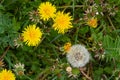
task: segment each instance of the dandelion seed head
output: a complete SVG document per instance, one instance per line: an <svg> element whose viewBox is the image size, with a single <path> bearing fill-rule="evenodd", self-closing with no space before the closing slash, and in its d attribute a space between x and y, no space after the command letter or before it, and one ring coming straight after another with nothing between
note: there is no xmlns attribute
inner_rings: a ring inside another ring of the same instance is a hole
<svg viewBox="0 0 120 80"><path fill-rule="evenodd" d="M90 57L90 55L88 51L84 46L77 44L78 45L73 45L67 53L67 59L70 64L74 67L78 67L77 68L85 66L89 61Z"/></svg>

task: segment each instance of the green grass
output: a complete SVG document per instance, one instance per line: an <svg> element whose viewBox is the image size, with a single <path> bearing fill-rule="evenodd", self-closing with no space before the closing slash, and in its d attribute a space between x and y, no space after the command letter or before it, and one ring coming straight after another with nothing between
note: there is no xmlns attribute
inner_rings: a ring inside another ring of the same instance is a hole
<svg viewBox="0 0 120 80"><path fill-rule="evenodd" d="M1 0L0 3L0 60L2 60L3 58L4 66L0 66L0 70L2 71L4 69L12 70L16 77L16 80L86 80L87 78L91 78L94 80L102 80L100 79L109 80L114 80L119 79L120 63L119 56L120 58L120 9L120 0L104 0L102 3L102 0L89 0L70 0L72 1L66 0L45 0L50 2L57 7L57 11L64 11L65 13L69 12L73 19L72 23L73 27L73 28L69 29L65 34L61 34L56 31L52 28L53 22L53 20L51 19L47 21L42 21L44 20L40 19L40 22L34 22L30 20L30 18L29 13L32 11L37 10L40 3L44 2L44 0ZM74 68L67 62L66 55L61 49L64 45L64 44L70 41L72 45L76 44L80 44L85 45L85 46L88 50L91 56L91 58L89 62L84 68L86 68L83 73L78 69ZM28 46L21 40L19 36L22 32L25 27L29 25L30 24L35 24L42 29L43 33L42 39L41 43L37 46L34 47ZM14 65L19 62L25 65L25 70L24 75L17 75L14 71ZM90 27L92 26L87 25L87 20L92 17L96 17L98 20L97 24L98 24L96 28ZM67 66L71 66L73 70L71 74L72 74L71 78L66 70ZM14 43L15 38L17 40L17 44L20 44L20 46L15 46L15 41ZM100 14L95 14L98 13ZM83 74L85 73L86 75Z"/></svg>

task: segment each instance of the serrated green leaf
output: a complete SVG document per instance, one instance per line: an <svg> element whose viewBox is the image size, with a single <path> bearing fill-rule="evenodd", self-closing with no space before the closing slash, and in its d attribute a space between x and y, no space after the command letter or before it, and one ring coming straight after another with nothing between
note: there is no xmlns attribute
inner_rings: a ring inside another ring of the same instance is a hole
<svg viewBox="0 0 120 80"><path fill-rule="evenodd" d="M4 33L4 26L0 25L0 34Z"/></svg>

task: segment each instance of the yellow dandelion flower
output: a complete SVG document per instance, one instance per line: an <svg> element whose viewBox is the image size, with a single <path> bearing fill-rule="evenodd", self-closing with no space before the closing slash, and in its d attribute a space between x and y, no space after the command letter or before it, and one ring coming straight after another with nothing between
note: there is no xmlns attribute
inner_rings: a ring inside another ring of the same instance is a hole
<svg viewBox="0 0 120 80"><path fill-rule="evenodd" d="M12 72L11 70L7 70L5 69L1 71L0 74L0 80L15 80L15 76Z"/></svg>
<svg viewBox="0 0 120 80"><path fill-rule="evenodd" d="M91 27L96 28L98 24L97 23L97 18L92 18L88 20L87 24Z"/></svg>
<svg viewBox="0 0 120 80"><path fill-rule="evenodd" d="M45 3L41 3L38 9L40 17L40 18L44 20L44 21L50 19L48 18L53 18L55 15L56 11L56 7L49 2L43 2Z"/></svg>
<svg viewBox="0 0 120 80"><path fill-rule="evenodd" d="M28 46L36 46L40 43L42 35L42 33L39 27L36 27L36 25L30 25L26 28L25 29L22 34L23 37L23 41L27 43L25 44L28 44Z"/></svg>
<svg viewBox="0 0 120 80"><path fill-rule="evenodd" d="M69 51L70 50L71 44L70 42L67 43L63 46L65 47L63 47L65 52Z"/></svg>
<svg viewBox="0 0 120 80"><path fill-rule="evenodd" d="M70 21L74 19L70 16L69 17L69 13L66 13L66 14L62 12L58 11L60 12L57 12L56 17L54 20L53 28L58 31L58 33L64 34L67 30L73 27L71 22Z"/></svg>

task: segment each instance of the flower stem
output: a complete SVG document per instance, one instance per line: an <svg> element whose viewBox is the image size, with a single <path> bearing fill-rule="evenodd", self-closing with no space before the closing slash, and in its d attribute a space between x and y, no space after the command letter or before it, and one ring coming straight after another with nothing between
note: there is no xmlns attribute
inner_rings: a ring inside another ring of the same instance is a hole
<svg viewBox="0 0 120 80"><path fill-rule="evenodd" d="M109 16L107 16L108 19L113 30L117 30L116 29L111 20Z"/></svg>
<svg viewBox="0 0 120 80"><path fill-rule="evenodd" d="M62 6L57 8L73 8L73 6L74 5L70 6ZM75 7L81 8L84 6L82 5L75 5L74 7L77 8Z"/></svg>
<svg viewBox="0 0 120 80"><path fill-rule="evenodd" d="M1 55L0 60L2 60L7 53L8 49L9 51L10 46L8 46L5 51L4 53L3 51L2 57Z"/></svg>
<svg viewBox="0 0 120 80"><path fill-rule="evenodd" d="M90 77L83 71L84 70L80 68L81 73L89 80L92 80L91 77Z"/></svg>

